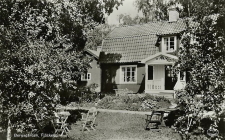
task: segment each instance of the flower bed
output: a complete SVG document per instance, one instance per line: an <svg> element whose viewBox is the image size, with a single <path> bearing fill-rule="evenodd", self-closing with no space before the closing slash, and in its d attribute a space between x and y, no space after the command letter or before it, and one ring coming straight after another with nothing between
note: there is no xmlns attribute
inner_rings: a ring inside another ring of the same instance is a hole
<svg viewBox="0 0 225 140"><path fill-rule="evenodd" d="M148 111L153 109L166 108L171 105L169 99L168 99L164 97L154 96L146 94L141 94L139 95L135 95L117 96L106 96L102 99L98 101L96 105L97 105L98 108L107 109L123 110L138 111Z"/></svg>

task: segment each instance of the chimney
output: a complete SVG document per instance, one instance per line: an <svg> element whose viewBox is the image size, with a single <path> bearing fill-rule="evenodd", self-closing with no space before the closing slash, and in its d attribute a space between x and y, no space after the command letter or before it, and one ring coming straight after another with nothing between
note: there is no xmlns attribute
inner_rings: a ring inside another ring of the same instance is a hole
<svg viewBox="0 0 225 140"><path fill-rule="evenodd" d="M173 22L178 20L179 18L179 12L177 11L175 6L171 6L173 7L168 8L169 16L169 22Z"/></svg>
<svg viewBox="0 0 225 140"><path fill-rule="evenodd" d="M101 52L102 48L102 46L97 46L97 52Z"/></svg>

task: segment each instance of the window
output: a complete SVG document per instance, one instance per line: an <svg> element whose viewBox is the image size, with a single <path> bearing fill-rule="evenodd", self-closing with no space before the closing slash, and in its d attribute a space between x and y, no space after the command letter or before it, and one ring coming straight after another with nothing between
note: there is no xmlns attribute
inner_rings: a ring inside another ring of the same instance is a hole
<svg viewBox="0 0 225 140"><path fill-rule="evenodd" d="M174 72L173 74L172 66L171 65L167 65L165 66L166 70L165 68L166 72L166 76L169 77L174 77Z"/></svg>
<svg viewBox="0 0 225 140"><path fill-rule="evenodd" d="M173 80L172 81L172 82L177 80L177 78L172 68L172 65L165 65L165 76L168 80L168 78Z"/></svg>
<svg viewBox="0 0 225 140"><path fill-rule="evenodd" d="M91 73L84 73L86 74L82 74L81 77L81 81L86 81L91 80Z"/></svg>
<svg viewBox="0 0 225 140"><path fill-rule="evenodd" d="M180 72L180 81L186 81L186 73L184 72Z"/></svg>
<svg viewBox="0 0 225 140"><path fill-rule="evenodd" d="M176 37L164 37L164 46L167 52L172 52L176 50Z"/></svg>
<svg viewBox="0 0 225 140"><path fill-rule="evenodd" d="M148 66L148 80L153 80L153 66Z"/></svg>
<svg viewBox="0 0 225 140"><path fill-rule="evenodd" d="M137 67L135 66L122 66L120 67L121 71L121 83L136 83L137 81L137 69L136 71Z"/></svg>

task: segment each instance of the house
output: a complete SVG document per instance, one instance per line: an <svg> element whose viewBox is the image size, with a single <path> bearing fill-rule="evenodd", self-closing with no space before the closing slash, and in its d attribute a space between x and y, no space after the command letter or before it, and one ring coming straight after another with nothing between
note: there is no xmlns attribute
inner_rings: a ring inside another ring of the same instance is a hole
<svg viewBox="0 0 225 140"><path fill-rule="evenodd" d="M102 44L102 48L99 61L101 65L102 76L101 80L102 86L101 90L104 92L111 92L115 89L124 89L126 88L133 91L135 93L173 93L175 88L181 88L185 86L185 73L179 74L175 76L171 68L172 66L178 58L177 54L178 50L181 45L181 41L180 41L182 32L186 29L186 24L184 19L179 19L179 14L174 7L169 10L169 21L158 21L140 25L127 26L121 27L117 27L104 39Z"/></svg>
<svg viewBox="0 0 225 140"><path fill-rule="evenodd" d="M81 86L89 87L90 86L93 84L97 84L97 88L95 90L96 92L100 92L101 86L101 80L100 75L101 77L101 72L99 62L99 56L101 48L101 46L98 46L97 49L97 51L89 49L85 49L84 51L84 55L85 55L92 58L92 62L90 64L91 68L88 69L86 73L82 74L81 77L80 81L78 81L78 85Z"/></svg>

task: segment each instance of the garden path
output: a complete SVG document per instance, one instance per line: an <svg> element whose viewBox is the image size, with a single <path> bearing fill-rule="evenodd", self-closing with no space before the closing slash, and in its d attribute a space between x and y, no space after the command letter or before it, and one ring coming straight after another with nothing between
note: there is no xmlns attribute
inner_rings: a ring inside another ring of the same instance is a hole
<svg viewBox="0 0 225 140"><path fill-rule="evenodd" d="M136 114L143 115L150 114L153 112L151 111L134 111L122 110L118 110L104 109L97 109L97 111L102 112L117 113L123 113L132 114ZM91 108L89 107L60 107L66 110L88 110ZM160 110L167 110L169 109L165 109L161 108Z"/></svg>

